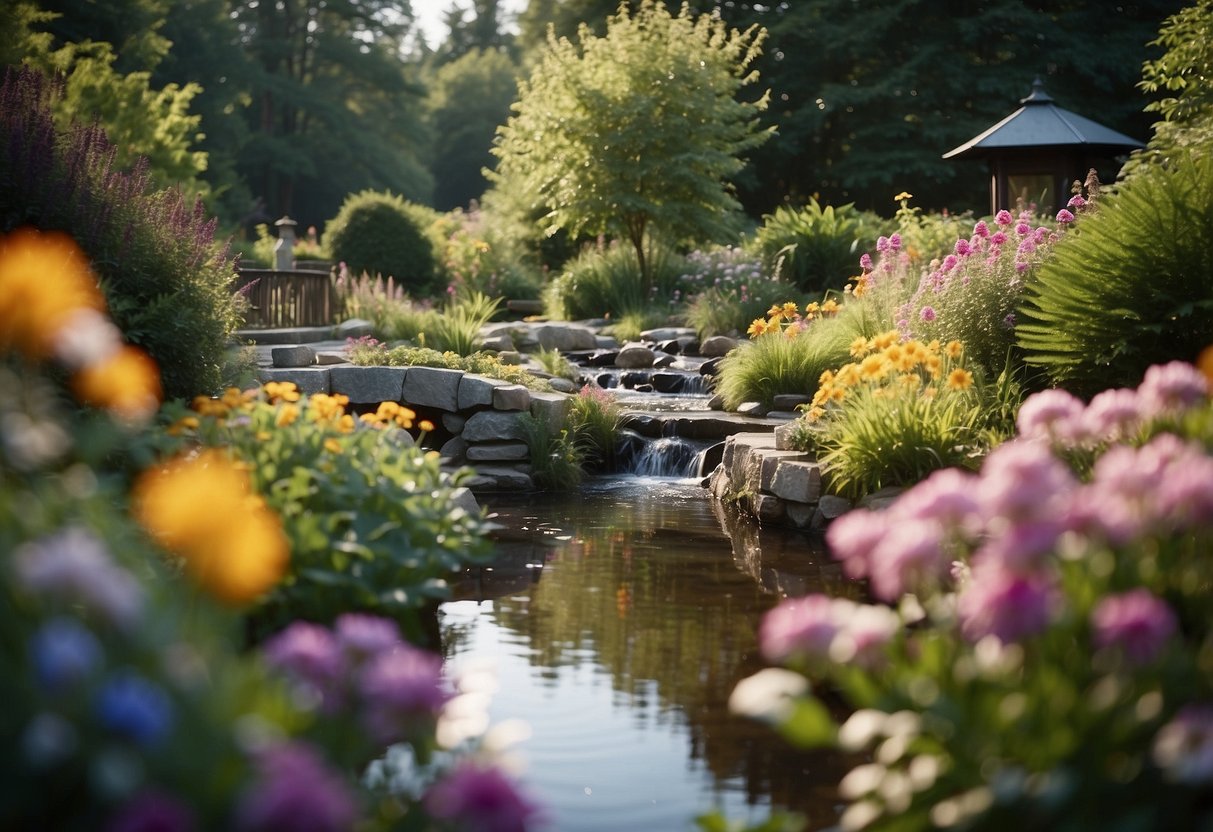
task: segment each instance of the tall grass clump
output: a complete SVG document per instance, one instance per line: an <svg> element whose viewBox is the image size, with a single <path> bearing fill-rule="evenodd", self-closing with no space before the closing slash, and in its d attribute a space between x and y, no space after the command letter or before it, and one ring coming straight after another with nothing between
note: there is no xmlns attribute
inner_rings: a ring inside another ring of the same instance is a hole
<svg viewBox="0 0 1213 832"><path fill-rule="evenodd" d="M678 279L684 272L682 259L671 246L660 243L651 243L646 255L651 273L651 288L646 289L646 281L633 248L612 242L588 247L566 265L563 273L549 284L543 295L547 316L557 319L572 320L603 317L619 318L631 313L667 314L674 304L673 294Z"/></svg>
<svg viewBox="0 0 1213 832"><path fill-rule="evenodd" d="M1139 380L1148 366L1174 359L1194 360L1213 334L1213 156L1192 154L1177 157L1168 164L1143 168L1111 194L1102 197L1090 215L1056 248L1055 255L1027 285L1017 337L1027 363L1045 372L1050 382L1087 397L1105 388L1126 386Z"/></svg>
<svg viewBox="0 0 1213 832"><path fill-rule="evenodd" d="M368 320L375 336L380 340L416 342L422 333L432 328L437 313L429 304L413 302L403 286L392 277L384 278L363 273L360 277L353 277L343 265L339 270L336 284L338 297L345 317Z"/></svg>
<svg viewBox="0 0 1213 832"><path fill-rule="evenodd" d="M762 315L773 305L794 294L795 288L781 278L778 269L768 269L761 257L742 248L732 246L691 252L686 258L686 271L679 278L676 298L687 304L683 314L687 325L695 329L701 339L717 335L737 335L745 331L751 321Z"/></svg>
<svg viewBox="0 0 1213 832"><path fill-rule="evenodd" d="M525 412L518 417L518 422L529 450L533 479L537 485L552 490L565 490L576 487L582 481L584 456L570 427L566 426L555 427L546 420Z"/></svg>
<svg viewBox="0 0 1213 832"><path fill-rule="evenodd" d="M424 333L427 344L437 350L454 352L466 356L476 352L481 342L480 329L496 314L501 298L491 298L479 292L472 292L467 294L454 297L430 321L428 330Z"/></svg>
<svg viewBox="0 0 1213 832"><path fill-rule="evenodd" d="M811 303L800 315L796 304L790 302L770 309L770 319L757 319L750 327L751 342L734 349L721 361L716 390L722 397L726 408L735 409L744 402L757 401L769 408L773 403L774 396L785 393L812 395L823 372L845 361L848 351L848 343L838 337L842 332L835 319L839 306L833 299L821 303Z"/></svg>
<svg viewBox="0 0 1213 832"><path fill-rule="evenodd" d="M871 245L875 237L875 220L849 204L823 207L813 198L801 209L781 206L772 214L765 216L763 225L757 230L754 244L771 270L782 262L781 271L787 280L802 291L815 293L830 289L840 289L854 272L854 264L858 256Z"/></svg>
<svg viewBox="0 0 1213 832"><path fill-rule="evenodd" d="M414 297L424 297L437 287L434 251L416 207L396 194L366 190L347 197L335 217L326 224L326 243L333 259L344 264L351 273L391 276Z"/></svg>
<svg viewBox="0 0 1213 832"><path fill-rule="evenodd" d="M30 68L7 67L0 82L0 233L23 226L68 232L77 241L92 265L112 319L128 342L146 350L158 365L165 395L171 398L213 392L223 387L227 354L239 317L230 288L235 276L234 262L214 239L215 221L207 218L200 201L188 205L177 191L154 189L145 162L128 171L115 170L115 149L99 127L74 124L64 133L56 129L52 103L63 90Z"/></svg>
<svg viewBox="0 0 1213 832"><path fill-rule="evenodd" d="M611 393L587 384L570 401L570 409L567 422L580 453L582 467L588 470L610 470L616 454L616 442L621 414L621 410Z"/></svg>

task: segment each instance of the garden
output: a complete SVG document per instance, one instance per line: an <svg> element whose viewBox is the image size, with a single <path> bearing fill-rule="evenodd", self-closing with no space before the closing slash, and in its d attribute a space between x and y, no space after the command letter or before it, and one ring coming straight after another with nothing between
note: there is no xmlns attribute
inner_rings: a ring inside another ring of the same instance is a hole
<svg viewBox="0 0 1213 832"><path fill-rule="evenodd" d="M799 12L769 9L753 21L642 0L562 37L551 24L493 130L480 194L446 211L377 170L332 200L313 180L300 194L331 211L293 245L296 262L324 263L338 308L327 331L334 366L400 373L396 394L368 398L308 385L324 367L305 350L306 376L268 368L237 269L275 262L268 215L232 223L228 189L208 185L189 149L191 88L167 85L155 100L146 73L127 71L104 42L61 43L60 13L21 3L0 88L0 648L2 660L0 827L75 830L532 830L573 828L582 803L551 807L527 785L524 735L491 702L520 700L465 658L487 630L544 674L535 699L591 656L639 723L689 720L694 752L721 784L747 770L744 802L695 791L695 812L631 815L637 824L708 830L1203 829L1213 818L1213 486L1213 2L1159 11L1134 72L1153 126L1149 143L1110 169L1079 176L1056 204L1028 199L986 215L936 208L933 175L893 172L877 200L797 192L756 214L738 185L765 147L779 145L780 98L764 88L762 55L781 51ZM774 431L777 453L810 461L834 510L768 548L797 567L772 571L752 482L632 477L626 512L616 492L639 438L622 387L628 351L651 389L661 370L703 379L702 407L739 430ZM432 370L434 379L483 379L484 397L437 409L408 385ZM101 106L121 89L173 130L142 138ZM529 483L524 496L481 476L500 457ZM580 693L542 706L579 731ZM490 417L500 432L469 448L465 423ZM766 760L768 740L801 757L792 769ZM725 556L713 561L704 528L720 523ZM435 88L456 78L438 61Z"/></svg>

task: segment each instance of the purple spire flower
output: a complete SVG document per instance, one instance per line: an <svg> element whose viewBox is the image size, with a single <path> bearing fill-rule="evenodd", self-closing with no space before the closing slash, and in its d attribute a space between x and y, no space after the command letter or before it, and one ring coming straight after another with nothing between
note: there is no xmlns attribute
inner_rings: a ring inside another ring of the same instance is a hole
<svg viewBox="0 0 1213 832"><path fill-rule="evenodd" d="M1153 661L1161 652L1177 629L1177 619L1168 605L1144 588L1138 588L1125 593L1104 597L1091 613L1094 643L1100 648L1113 647L1120 648L1132 664L1142 665Z"/></svg>
<svg viewBox="0 0 1213 832"><path fill-rule="evenodd" d="M368 731L380 742L387 744L406 738L416 729L436 717L451 696L442 683L442 657L402 643L395 649L372 658L364 667L359 679L360 689L365 706L364 717Z"/></svg>
<svg viewBox="0 0 1213 832"><path fill-rule="evenodd" d="M498 768L469 761L465 761L430 788L424 799L425 808L434 818L452 823L459 828L481 832L524 832L538 815L538 810Z"/></svg>
<svg viewBox="0 0 1213 832"><path fill-rule="evenodd" d="M900 250L902 243L902 239L899 233L895 233L890 236L888 241L889 245L889 251L895 253Z"/></svg>
<svg viewBox="0 0 1213 832"><path fill-rule="evenodd" d="M345 781L335 772L330 769L310 746L298 742L276 745L260 752L254 761L259 778L243 797L237 809L237 828L243 832L279 832L286 829L295 832L350 832L358 818L358 810L354 795Z"/></svg>
<svg viewBox="0 0 1213 832"><path fill-rule="evenodd" d="M859 263L862 270L867 271L873 270L873 263L869 253L865 252L861 257Z"/></svg>
<svg viewBox="0 0 1213 832"><path fill-rule="evenodd" d="M876 249L878 253L883 253L889 250L889 238L883 235L878 237L876 245Z"/></svg>
<svg viewBox="0 0 1213 832"><path fill-rule="evenodd" d="M171 729L174 717L172 701L160 686L130 670L117 673L108 679L98 693L95 707L99 721L108 730L139 745L149 747L157 745L166 738Z"/></svg>

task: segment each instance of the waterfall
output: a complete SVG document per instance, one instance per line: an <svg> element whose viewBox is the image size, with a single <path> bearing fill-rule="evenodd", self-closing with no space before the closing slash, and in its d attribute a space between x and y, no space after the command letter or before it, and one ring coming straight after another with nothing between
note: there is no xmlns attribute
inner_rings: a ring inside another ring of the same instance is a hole
<svg viewBox="0 0 1213 832"><path fill-rule="evenodd" d="M631 474L644 477L657 477L686 478L698 476L701 456L705 449L704 443L696 442L678 437L662 437L641 442L624 464L621 473Z"/></svg>

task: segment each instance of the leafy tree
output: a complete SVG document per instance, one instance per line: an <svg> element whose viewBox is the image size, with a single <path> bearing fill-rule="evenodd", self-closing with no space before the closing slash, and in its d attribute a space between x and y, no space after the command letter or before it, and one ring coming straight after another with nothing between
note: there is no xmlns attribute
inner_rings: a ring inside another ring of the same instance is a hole
<svg viewBox="0 0 1213 832"><path fill-rule="evenodd" d="M470 10L453 3L446 13L445 22L449 34L446 41L438 51L437 60L439 64L449 63L475 50L494 50L512 48L513 38L505 33L502 28L504 22L499 0L472 0Z"/></svg>
<svg viewBox="0 0 1213 832"><path fill-rule="evenodd" d="M482 170L493 166L496 160L490 151L496 129L506 122L517 93L517 67L504 51L474 49L436 71L429 85L427 105L430 130L435 139L430 169L435 183L433 206L441 210L467 206L471 200L478 199L488 186Z"/></svg>
<svg viewBox="0 0 1213 832"><path fill-rule="evenodd" d="M675 17L664 6L645 0L633 15L623 3L601 38L582 27L578 44L552 36L539 66L521 86L515 116L501 129L494 151L501 163L490 178L503 187L519 188L535 206L545 208L546 231L621 235L633 246L647 284L650 276L644 248L650 236L693 241L723 236L735 229L730 222L740 207L726 181L744 167L740 154L763 143L772 131L759 128L756 117L767 106L767 94L749 102L736 98L742 88L758 80L752 66L765 35L755 27L742 32L706 15L695 18L685 6Z"/></svg>

